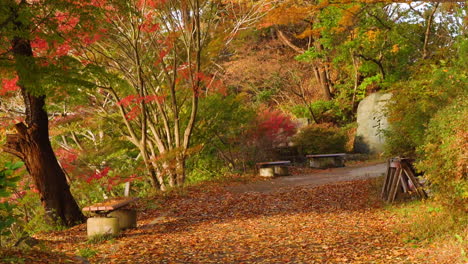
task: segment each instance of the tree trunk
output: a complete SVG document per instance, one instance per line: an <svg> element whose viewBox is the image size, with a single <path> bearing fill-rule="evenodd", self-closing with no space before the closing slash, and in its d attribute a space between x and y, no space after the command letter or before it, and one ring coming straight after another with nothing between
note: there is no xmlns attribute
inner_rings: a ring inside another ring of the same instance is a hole
<svg viewBox="0 0 468 264"><path fill-rule="evenodd" d="M439 5L437 2L434 8L429 16L427 20L426 29L424 39L423 50L422 55L423 53L423 59L429 58L427 57L429 56L428 45L431 31L431 27L433 22L435 12L436 12Z"/></svg>
<svg viewBox="0 0 468 264"><path fill-rule="evenodd" d="M85 219L71 193L64 172L60 166L54 153L49 138L48 117L45 108L45 96L33 96L24 85L24 81L28 72L23 69L34 66L24 64L28 62L31 63L33 56L31 46L29 41L20 37L15 37L12 42L13 54L18 67L17 73L19 77L19 83L24 101L26 110L26 118L25 123L19 123L15 125L17 134L7 135L7 140L4 150L20 158L25 163L26 167L32 178L36 187L39 191L41 202L49 216L56 221L58 221L67 226L71 226L75 224L82 223Z"/></svg>
<svg viewBox="0 0 468 264"><path fill-rule="evenodd" d="M313 68L314 74L321 88L324 95L325 100L328 101L332 99L331 93L329 88L324 70L316 65L314 65Z"/></svg>
<svg viewBox="0 0 468 264"><path fill-rule="evenodd" d="M183 186L183 185L185 181L186 174L185 169L185 163L186 159L183 155L182 157L178 157L176 162L176 176L177 174L176 182L178 186Z"/></svg>
<svg viewBox="0 0 468 264"><path fill-rule="evenodd" d="M323 59L316 59L316 71L317 71L316 75L321 87L324 94L325 100L329 101L330 100L332 99L331 88L329 76L326 64L327 62ZM316 38L313 38L314 42L314 46L317 52L323 52L323 48Z"/></svg>

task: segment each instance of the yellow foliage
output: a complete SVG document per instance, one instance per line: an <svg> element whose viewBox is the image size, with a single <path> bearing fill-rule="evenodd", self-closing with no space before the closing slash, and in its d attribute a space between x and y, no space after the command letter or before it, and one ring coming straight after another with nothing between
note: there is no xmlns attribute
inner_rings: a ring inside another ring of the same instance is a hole
<svg viewBox="0 0 468 264"><path fill-rule="evenodd" d="M294 6L287 8L280 8L273 10L266 16L264 20L266 24L273 25L273 24L280 25L293 24L299 22L304 19L308 17L312 14L312 10L307 7L300 7Z"/></svg>
<svg viewBox="0 0 468 264"><path fill-rule="evenodd" d="M370 30L365 33L367 35L367 39L371 42L377 41L376 40L379 33L379 30Z"/></svg>
<svg viewBox="0 0 468 264"><path fill-rule="evenodd" d="M354 5L346 10L338 23L340 26L347 27L353 25L353 19L354 17L360 9L361 8L360 5Z"/></svg>
<svg viewBox="0 0 468 264"><path fill-rule="evenodd" d="M304 30L302 33L295 36L296 38L303 39L311 36L314 37L319 37L321 33L322 29L323 28L315 29L307 28L309 29Z"/></svg>
<svg viewBox="0 0 468 264"><path fill-rule="evenodd" d="M394 44L392 47L391 52L393 53L397 53L398 52L400 48L399 48L398 44Z"/></svg>
<svg viewBox="0 0 468 264"><path fill-rule="evenodd" d="M305 19L309 18L315 14L317 10L319 10L318 6L309 4L302 1L285 1L267 14L260 25L260 27L265 27L273 25L282 25L293 24L301 22Z"/></svg>

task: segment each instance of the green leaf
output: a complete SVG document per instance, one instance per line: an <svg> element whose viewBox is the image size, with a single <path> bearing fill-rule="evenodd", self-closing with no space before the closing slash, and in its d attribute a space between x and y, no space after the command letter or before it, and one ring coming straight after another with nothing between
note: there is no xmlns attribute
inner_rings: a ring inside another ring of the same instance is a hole
<svg viewBox="0 0 468 264"><path fill-rule="evenodd" d="M8 163L6 164L6 168L12 170L16 170L22 167L23 167L24 163L22 162L18 162L14 163Z"/></svg>

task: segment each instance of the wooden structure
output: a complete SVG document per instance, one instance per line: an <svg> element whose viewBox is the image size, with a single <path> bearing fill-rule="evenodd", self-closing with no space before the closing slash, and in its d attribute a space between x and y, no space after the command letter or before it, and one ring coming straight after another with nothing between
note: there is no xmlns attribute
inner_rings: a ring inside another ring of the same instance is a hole
<svg viewBox="0 0 468 264"><path fill-rule="evenodd" d="M346 154L344 153L337 153L335 154L327 154L311 155L307 155L306 158L307 158L309 162L309 166L312 168L321 168L340 167L344 167L344 162Z"/></svg>
<svg viewBox="0 0 468 264"><path fill-rule="evenodd" d="M275 161L273 162L264 162L258 163L256 164L257 172L258 170L260 176L264 177L285 176L289 175L289 174L288 166L292 165L290 161Z"/></svg>
<svg viewBox="0 0 468 264"><path fill-rule="evenodd" d="M83 209L84 212L92 212L98 215L87 219L87 231L88 237L105 234L111 234L116 235L123 229L132 228L136 227L136 211L131 209L125 209L125 207L139 198L123 197L118 197L114 198L108 199L100 203L97 203L84 208Z"/></svg>
<svg viewBox="0 0 468 264"><path fill-rule="evenodd" d="M106 214L123 207L128 205L129 204L138 200L138 198L124 197L116 197L114 198L108 199L100 203L97 203L87 207L83 208L82 211L87 212L93 212L99 214Z"/></svg>
<svg viewBox="0 0 468 264"><path fill-rule="evenodd" d="M382 190L381 196L383 200L390 203L394 202L398 197L407 196L416 196L423 199L428 197L410 164L410 161L407 159L397 158L393 158L388 160L387 167L387 172Z"/></svg>

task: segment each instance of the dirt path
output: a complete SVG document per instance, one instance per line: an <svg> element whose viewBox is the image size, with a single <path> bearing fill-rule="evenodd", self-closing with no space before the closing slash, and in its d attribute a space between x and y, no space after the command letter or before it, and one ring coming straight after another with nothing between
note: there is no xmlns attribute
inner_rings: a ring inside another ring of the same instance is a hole
<svg viewBox="0 0 468 264"><path fill-rule="evenodd" d="M316 186L339 182L348 181L378 177L384 175L386 171L386 163L376 163L378 164L352 166L350 167L335 168L324 170L315 170L311 173L295 174L290 176L278 177L259 182L229 187L228 190L236 193L249 192L255 192L266 193L280 191L281 189L299 186L315 187Z"/></svg>
<svg viewBox="0 0 468 264"><path fill-rule="evenodd" d="M335 169L312 175L299 175L263 182L225 188L219 185L190 188L182 193L142 201L138 206L139 213L138 228L126 231L118 238L95 244L87 243L85 224L66 231L45 234L39 238L45 241L48 248L74 256L80 252L93 252L89 263L296 263L426 263L414 259L411 248L406 247L394 230L398 220L382 207L372 179L359 179L377 176L386 168L380 163L372 166ZM322 185L333 181L334 184ZM321 185L314 188L309 188L315 185Z"/></svg>

